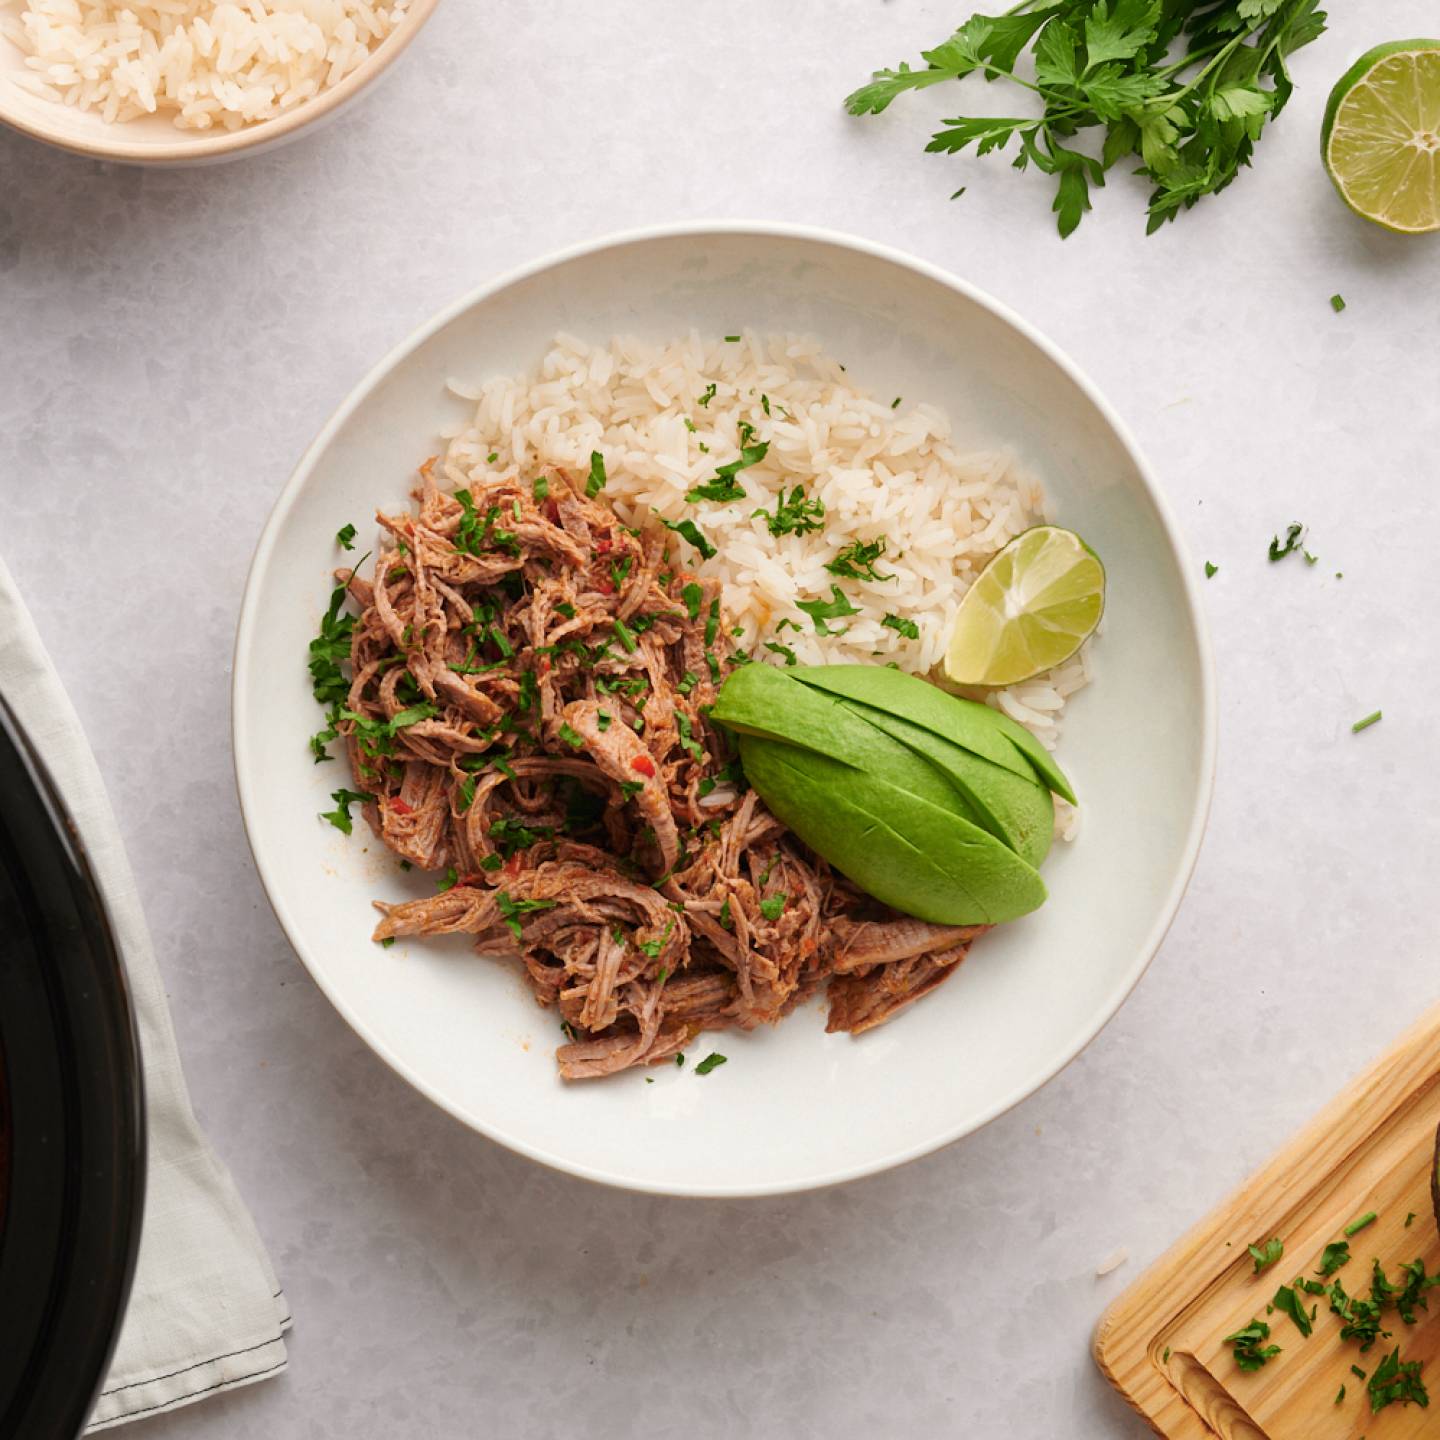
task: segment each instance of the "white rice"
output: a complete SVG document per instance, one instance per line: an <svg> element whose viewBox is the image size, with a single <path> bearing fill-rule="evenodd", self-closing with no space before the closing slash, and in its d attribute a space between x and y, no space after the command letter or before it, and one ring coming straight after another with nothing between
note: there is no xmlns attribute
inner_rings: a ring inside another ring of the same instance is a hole
<svg viewBox="0 0 1440 1440"><path fill-rule="evenodd" d="M0 32L24 52L26 71L15 82L39 95L79 108L98 110L107 122L125 121L147 114L170 114L179 129L239 128L244 124L271 119L288 112L352 73L403 18L406 0L101 0L0 0Z"/></svg>
<svg viewBox="0 0 1440 1440"><path fill-rule="evenodd" d="M871 397L809 338L745 333L738 342L704 341L697 335L663 345L621 337L599 346L562 333L534 373L471 385L451 380L451 392L477 405L469 425L450 434L444 473L457 487L547 465L585 474L594 450L604 457L608 479L604 494L627 523L636 524L647 510L671 521L694 520L718 553L708 560L677 535L685 567L723 582L722 606L740 630L732 644L780 666L786 656L760 648L767 642L787 647L801 664L894 662L907 671L928 675L940 663L957 603L985 563L1015 535L1050 517L1043 489L1008 449L974 448L954 437L947 417L932 405ZM1069 662L1037 679L983 697L1055 747L1065 701L1091 678L1085 649ZM742 421L769 447L764 460L736 476L747 493L743 503L687 502L684 494L739 457ZM778 492L798 486L825 506L824 527L805 535L772 536L756 509L775 511ZM878 571L894 579L871 581L837 577L823 568L848 544L887 540ZM796 602L830 598L835 584L861 613L827 622L834 634L822 635ZM920 631L913 641L882 623L888 613L913 621ZM1074 833L1076 816L1062 802L1061 833Z"/></svg>

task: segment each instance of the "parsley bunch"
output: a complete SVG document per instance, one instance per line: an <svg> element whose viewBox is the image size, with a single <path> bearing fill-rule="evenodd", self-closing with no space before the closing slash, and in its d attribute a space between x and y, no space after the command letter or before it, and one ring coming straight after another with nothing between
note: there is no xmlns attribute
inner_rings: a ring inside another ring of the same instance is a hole
<svg viewBox="0 0 1440 1440"><path fill-rule="evenodd" d="M1224 190L1249 162L1266 123L1279 115L1293 92L1287 57L1323 33L1326 17L1317 0L1023 0L1001 15L975 14L938 47L921 53L927 67L883 70L846 99L852 115L880 114L899 94L978 73L1032 92L1042 113L1019 117L963 116L948 119L926 147L932 153L958 153L973 145L980 156L1017 142L1015 169L1035 168L1056 179L1058 227L1063 238L1073 232L1090 206L1090 186L1103 186L1108 170L1135 157L1138 171L1155 184L1149 204L1149 234L1203 197ZM1026 48L1033 52L1033 80L1015 70ZM1104 132L1088 150L1070 142L1096 128Z"/></svg>

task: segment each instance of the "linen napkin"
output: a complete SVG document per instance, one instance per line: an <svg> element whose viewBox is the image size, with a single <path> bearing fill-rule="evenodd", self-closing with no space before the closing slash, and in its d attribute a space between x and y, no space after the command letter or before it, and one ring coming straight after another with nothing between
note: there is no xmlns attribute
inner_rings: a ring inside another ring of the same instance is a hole
<svg viewBox="0 0 1440 1440"><path fill-rule="evenodd" d="M288 1308L256 1228L227 1171L198 1127L188 1097L160 976L134 882L97 764L8 570L0 560L0 689L47 767L77 826L110 915L131 987L144 1070L149 1147L146 1201L135 1281L117 1348L86 1434L93 1433L278 1374L287 1366L283 1335L291 1323Z"/></svg>

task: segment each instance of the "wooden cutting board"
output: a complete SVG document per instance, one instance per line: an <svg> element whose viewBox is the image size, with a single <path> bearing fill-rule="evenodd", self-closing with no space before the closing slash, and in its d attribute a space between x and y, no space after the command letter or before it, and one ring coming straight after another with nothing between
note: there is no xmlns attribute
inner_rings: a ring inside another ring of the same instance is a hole
<svg viewBox="0 0 1440 1440"><path fill-rule="evenodd" d="M1440 1289L1429 1291L1429 1309L1412 1328L1388 1310L1384 1324L1394 1335L1361 1356L1356 1342L1339 1340L1340 1323L1324 1297L1305 1298L1320 1307L1311 1338L1305 1339L1286 1314L1265 1312L1277 1288L1299 1274L1313 1277L1322 1251L1356 1218L1374 1209L1380 1219L1350 1240L1352 1261L1338 1273L1348 1293L1369 1299L1372 1258L1379 1257L1395 1282L1402 1264L1422 1256L1431 1272L1440 1269L1440 1242L1429 1186L1440 1114L1440 1011L1438 1007L1335 1100L1232 1198L1197 1226L1111 1305L1097 1327L1093 1348L1099 1368L1157 1433L1171 1440L1413 1440L1440 1437ZM1433 1399L1429 1409L1395 1404L1372 1416L1365 1383L1350 1371L1353 1362L1369 1374L1398 1343L1403 1361L1420 1360ZM1240 1372L1223 1338L1254 1319L1265 1320L1282 1352L1257 1372ZM1285 1242L1284 1256L1257 1278L1246 1246L1275 1236ZM1342 1383L1348 1388L1343 1404L1333 1403Z"/></svg>

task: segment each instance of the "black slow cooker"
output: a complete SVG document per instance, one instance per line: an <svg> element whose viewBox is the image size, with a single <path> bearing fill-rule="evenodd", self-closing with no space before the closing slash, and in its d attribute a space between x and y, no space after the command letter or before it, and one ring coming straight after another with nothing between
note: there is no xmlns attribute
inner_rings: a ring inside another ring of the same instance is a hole
<svg viewBox="0 0 1440 1440"><path fill-rule="evenodd" d="M0 698L0 1440L71 1440L81 1431L105 1372L124 1311L138 1246L144 1179L142 1084L136 1035L124 973L108 919L77 832L14 716Z"/></svg>

